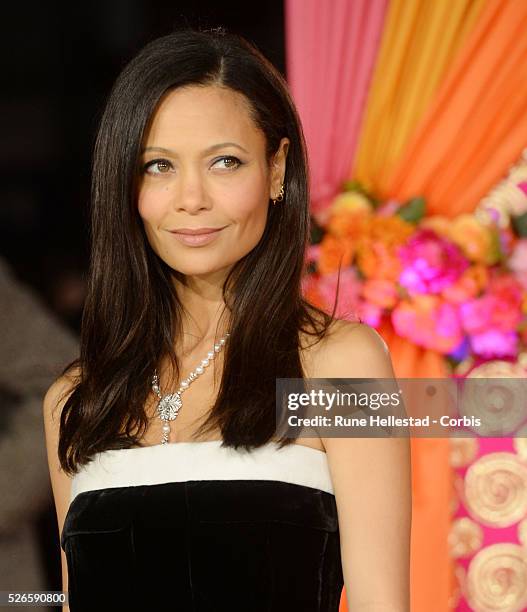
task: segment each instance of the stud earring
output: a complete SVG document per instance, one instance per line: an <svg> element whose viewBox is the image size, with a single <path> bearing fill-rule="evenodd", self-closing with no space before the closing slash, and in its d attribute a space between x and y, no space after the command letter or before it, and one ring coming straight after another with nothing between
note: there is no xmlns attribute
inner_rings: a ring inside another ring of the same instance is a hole
<svg viewBox="0 0 527 612"><path fill-rule="evenodd" d="M273 205L276 205L277 202L279 202L283 201L284 197L284 184L282 183L278 196L276 198L272 198Z"/></svg>

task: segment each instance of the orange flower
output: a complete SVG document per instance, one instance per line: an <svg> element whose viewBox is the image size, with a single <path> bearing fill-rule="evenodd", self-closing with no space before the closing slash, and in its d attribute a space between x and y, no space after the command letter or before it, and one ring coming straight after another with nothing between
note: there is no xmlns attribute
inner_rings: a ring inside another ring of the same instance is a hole
<svg viewBox="0 0 527 612"><path fill-rule="evenodd" d="M331 215L327 225L327 231L337 237L349 240L356 240L360 237L368 233L371 221L369 212L364 210L351 211L347 210L342 211Z"/></svg>
<svg viewBox="0 0 527 612"><path fill-rule="evenodd" d="M401 269L401 264L393 249L390 248L385 244L381 242L373 242L365 240L358 245L357 252L357 264L362 274L368 278L383 279L391 281L396 281L400 275Z"/></svg>
<svg viewBox="0 0 527 612"><path fill-rule="evenodd" d="M397 288L392 281L381 279L368 279L363 283L362 290L362 295L367 301L382 307L383 308L393 308L398 300Z"/></svg>
<svg viewBox="0 0 527 612"><path fill-rule="evenodd" d="M462 214L451 220L449 234L449 238L461 248L468 259L475 262L491 265L495 263L499 258L499 250L495 241L492 230L480 223L474 215L468 214Z"/></svg>
<svg viewBox="0 0 527 612"><path fill-rule="evenodd" d="M404 243L415 230L414 226L408 223L399 217L376 217L372 218L369 234L361 237L357 243L357 264L361 272L368 278L394 281L398 279L401 269L401 264L396 252L396 248Z"/></svg>
<svg viewBox="0 0 527 612"><path fill-rule="evenodd" d="M434 231L440 236L448 238L451 224L451 219L448 218L441 215L430 215L432 216L425 217L420 221L419 226L422 228L432 229Z"/></svg>
<svg viewBox="0 0 527 612"><path fill-rule="evenodd" d="M391 313L391 320L397 334L420 346L444 353L448 353L457 347L463 338L463 333L459 319L457 306L444 301L436 295L418 295L408 300L402 300Z"/></svg>
<svg viewBox="0 0 527 612"><path fill-rule="evenodd" d="M415 227L398 216L386 217L381 217L377 216L373 218L370 236L372 241L380 241L389 246L398 246L405 242L415 230Z"/></svg>
<svg viewBox="0 0 527 612"><path fill-rule="evenodd" d="M341 264L343 269L350 266L352 261L355 250L354 243L346 239L340 239L330 234L326 234L320 244L320 252L318 264L318 269L321 274L329 274L338 270L340 260L342 260Z"/></svg>
<svg viewBox="0 0 527 612"><path fill-rule="evenodd" d="M486 267L481 264L475 264L466 269L464 273L451 285L447 287L441 292L444 298L450 302L455 303L461 303L467 300L478 296L483 288L487 285L488 279L488 272Z"/></svg>
<svg viewBox="0 0 527 612"><path fill-rule="evenodd" d="M466 274L470 275L474 280L480 292L483 289L488 285L489 279L489 271L487 267L481 264L476 264L467 269Z"/></svg>

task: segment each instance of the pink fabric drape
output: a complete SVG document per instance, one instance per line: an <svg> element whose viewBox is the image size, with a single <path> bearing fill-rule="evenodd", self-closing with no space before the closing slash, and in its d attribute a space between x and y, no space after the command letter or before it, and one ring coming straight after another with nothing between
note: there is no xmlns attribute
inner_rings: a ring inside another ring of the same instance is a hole
<svg viewBox="0 0 527 612"><path fill-rule="evenodd" d="M286 64L287 78L302 121L307 143L311 175L312 210L315 214L323 209L327 200L336 194L347 177L357 144L365 102L385 18L387 0L333 0L329 2L314 0L285 0L286 34Z"/></svg>

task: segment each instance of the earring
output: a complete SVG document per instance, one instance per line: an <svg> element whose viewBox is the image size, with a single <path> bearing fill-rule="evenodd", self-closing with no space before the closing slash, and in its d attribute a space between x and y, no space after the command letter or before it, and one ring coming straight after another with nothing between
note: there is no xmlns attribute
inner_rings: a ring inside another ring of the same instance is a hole
<svg viewBox="0 0 527 612"><path fill-rule="evenodd" d="M272 198L273 205L276 205L277 202L279 202L283 201L284 197L284 184L282 183L279 193L276 199L274 198Z"/></svg>

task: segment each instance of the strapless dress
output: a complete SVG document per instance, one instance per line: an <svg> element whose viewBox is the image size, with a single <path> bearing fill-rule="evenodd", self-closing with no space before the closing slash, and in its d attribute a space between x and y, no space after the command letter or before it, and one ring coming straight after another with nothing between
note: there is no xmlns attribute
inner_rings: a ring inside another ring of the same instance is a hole
<svg viewBox="0 0 527 612"><path fill-rule="evenodd" d="M249 452L221 446L222 441L184 442L100 452L73 477L70 503L60 540L67 559L70 612L126 611L233 612L338 612L343 582L337 509L327 458L324 452L295 443L280 449L274 441Z"/></svg>

